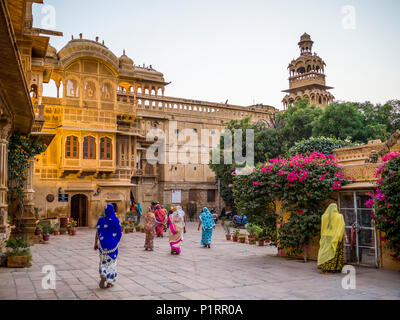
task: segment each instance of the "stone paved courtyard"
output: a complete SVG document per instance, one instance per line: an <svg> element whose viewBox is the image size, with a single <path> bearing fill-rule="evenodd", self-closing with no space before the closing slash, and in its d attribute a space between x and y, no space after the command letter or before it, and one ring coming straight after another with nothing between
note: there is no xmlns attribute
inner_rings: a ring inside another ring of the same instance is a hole
<svg viewBox="0 0 400 320"><path fill-rule="evenodd" d="M220 299L400 299L400 272L357 267L356 290L344 290L341 285L344 274L320 275L315 262L305 262L276 257L276 249L272 247L260 247L226 241L222 227L217 224L211 249L203 248L199 245L200 233L197 229L197 223L189 223L182 248L183 252L181 256L170 256L168 238L155 239L155 252L147 252L143 250L144 233L123 234L118 262L118 281L112 289L98 289L98 254L93 249L95 230L79 229L76 236L67 235L52 237L49 244L35 245L32 249L34 264L30 269L14 269L0 268L0 299L166 299L170 300L193 299L209 300ZM55 265L57 274L56 290L42 290L42 266Z"/></svg>

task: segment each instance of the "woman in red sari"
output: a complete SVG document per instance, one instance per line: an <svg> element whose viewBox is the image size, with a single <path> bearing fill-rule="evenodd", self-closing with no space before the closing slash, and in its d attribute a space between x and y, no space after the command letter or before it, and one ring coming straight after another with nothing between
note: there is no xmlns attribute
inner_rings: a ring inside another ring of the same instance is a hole
<svg viewBox="0 0 400 320"><path fill-rule="evenodd" d="M164 226L167 221L167 215L165 211L165 210L162 209L160 205L157 205L155 210L154 211L155 216L158 224L157 223L156 229L157 237L163 237L164 227Z"/></svg>

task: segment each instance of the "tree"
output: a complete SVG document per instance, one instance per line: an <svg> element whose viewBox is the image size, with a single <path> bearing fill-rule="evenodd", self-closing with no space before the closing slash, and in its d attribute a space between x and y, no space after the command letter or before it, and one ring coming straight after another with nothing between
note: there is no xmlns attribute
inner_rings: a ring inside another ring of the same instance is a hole
<svg viewBox="0 0 400 320"><path fill-rule="evenodd" d="M280 137L283 138L282 143L284 145L285 151L289 150L293 146L296 144L294 143L303 139L307 139L311 137L313 133L313 121L319 118L322 113L322 110L314 105L310 105L308 99L302 99L295 102L294 105L284 112L277 116L279 120L283 122L283 128L282 126Z"/></svg>
<svg viewBox="0 0 400 320"><path fill-rule="evenodd" d="M352 141L366 143L373 135L369 127L368 129L366 120L363 114L358 111L358 103L347 103L333 103L325 107L320 117L312 122L313 130L312 129L313 136L321 136L338 138L343 140L347 139L351 139Z"/></svg>
<svg viewBox="0 0 400 320"><path fill-rule="evenodd" d="M334 149L337 149L345 147L355 145L351 141L338 139L334 138L318 137L312 137L308 139L304 139L296 144L296 145L289 150L289 155L302 154L308 154L312 152L320 152L326 155L332 154Z"/></svg>

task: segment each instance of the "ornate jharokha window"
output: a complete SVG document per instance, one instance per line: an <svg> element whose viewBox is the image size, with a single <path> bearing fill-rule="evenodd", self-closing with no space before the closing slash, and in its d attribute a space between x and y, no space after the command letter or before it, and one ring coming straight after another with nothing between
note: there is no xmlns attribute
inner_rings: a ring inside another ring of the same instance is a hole
<svg viewBox="0 0 400 320"><path fill-rule="evenodd" d="M95 138L90 136L86 136L88 137L84 137L83 148L83 159L96 159L96 149Z"/></svg>
<svg viewBox="0 0 400 320"><path fill-rule="evenodd" d="M69 159L78 159L79 157L79 149L78 138L75 136L69 136L66 138L65 153L65 157Z"/></svg>
<svg viewBox="0 0 400 320"><path fill-rule="evenodd" d="M104 137L100 139L100 159L103 160L112 160L112 142L110 138Z"/></svg>

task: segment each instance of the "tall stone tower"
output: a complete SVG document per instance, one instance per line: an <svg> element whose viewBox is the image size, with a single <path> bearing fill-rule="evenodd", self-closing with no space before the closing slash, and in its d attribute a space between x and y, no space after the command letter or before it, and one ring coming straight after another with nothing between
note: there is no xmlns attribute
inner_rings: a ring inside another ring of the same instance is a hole
<svg viewBox="0 0 400 320"><path fill-rule="evenodd" d="M288 93L282 101L285 109L289 108L295 101L304 98L308 98L311 104L314 104L322 108L330 103L334 100L334 96L326 90L333 89L333 87L326 86L324 70L325 70L325 62L316 53L312 53L313 42L309 34L305 33L301 36L299 44L300 50L300 56L296 59L291 61L288 67L290 75L289 80L289 89L282 91Z"/></svg>

